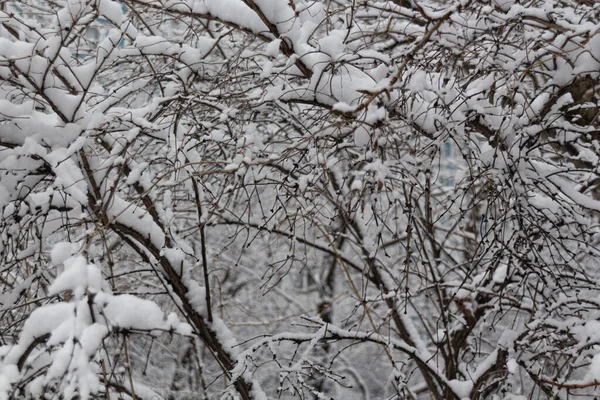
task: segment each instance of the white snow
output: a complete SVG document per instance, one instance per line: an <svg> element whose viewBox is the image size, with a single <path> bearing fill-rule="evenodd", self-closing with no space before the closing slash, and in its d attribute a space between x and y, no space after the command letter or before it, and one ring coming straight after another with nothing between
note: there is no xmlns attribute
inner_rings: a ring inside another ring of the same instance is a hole
<svg viewBox="0 0 600 400"><path fill-rule="evenodd" d="M206 304L206 291L205 287L201 287L195 280L191 280L186 283L188 289L187 296L190 303L199 314L203 315L207 315Z"/></svg>
<svg viewBox="0 0 600 400"><path fill-rule="evenodd" d="M99 14L103 16L114 24L119 25L123 22L123 12L121 6L118 2L111 0L96 0L96 4L98 9Z"/></svg>
<svg viewBox="0 0 600 400"><path fill-rule="evenodd" d="M57 294L64 291L70 291L74 292L76 297L80 297L84 295L85 290L90 289L96 291L100 291L104 282L101 272L96 266L87 263L87 260L82 256L78 256L67 259L64 263L65 269L54 282L49 289L49 294Z"/></svg>
<svg viewBox="0 0 600 400"><path fill-rule="evenodd" d="M600 354L596 354L592 359L589 368L588 376L597 382L600 382Z"/></svg>
<svg viewBox="0 0 600 400"><path fill-rule="evenodd" d="M504 264L497 267L493 274L492 280L497 283L504 283L506 279L507 275L508 265Z"/></svg>
<svg viewBox="0 0 600 400"><path fill-rule="evenodd" d="M104 307L103 312L112 326L127 329L131 329L150 330L166 326L164 313L156 303L127 294L123 294L110 298L107 305Z"/></svg>
<svg viewBox="0 0 600 400"><path fill-rule="evenodd" d="M371 138L370 134L367 129L362 124L355 129L354 134L354 144L359 147L365 146L369 144Z"/></svg>
<svg viewBox="0 0 600 400"><path fill-rule="evenodd" d="M211 328L215 333L219 341L222 345L225 351L230 354L233 358L237 357L241 351L237 347L237 341L234 336L232 332L221 319L218 318L213 315L213 323Z"/></svg>

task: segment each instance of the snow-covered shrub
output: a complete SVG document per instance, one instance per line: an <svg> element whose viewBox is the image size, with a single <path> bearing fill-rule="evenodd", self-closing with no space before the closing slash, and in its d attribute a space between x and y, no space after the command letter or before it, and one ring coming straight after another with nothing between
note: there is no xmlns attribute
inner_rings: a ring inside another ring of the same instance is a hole
<svg viewBox="0 0 600 400"><path fill-rule="evenodd" d="M567 0L492 1L132 0L5 0L0 2L0 376L0 398L211 398L271 399L288 398L567 398L572 394L589 395L598 390L600 354L599 226L600 206L598 87L600 72L600 4Z"/></svg>

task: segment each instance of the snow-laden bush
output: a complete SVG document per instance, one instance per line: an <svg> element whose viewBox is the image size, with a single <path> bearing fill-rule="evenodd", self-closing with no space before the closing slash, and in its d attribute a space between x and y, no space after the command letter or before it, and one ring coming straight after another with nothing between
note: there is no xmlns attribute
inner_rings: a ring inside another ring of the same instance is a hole
<svg viewBox="0 0 600 400"><path fill-rule="evenodd" d="M263 399L296 398L372 399L559 398L597 393L600 377L599 217L600 207L598 88L600 73L600 4L567 0L492 1L130 0L2 0L0 8L0 398Z"/></svg>

